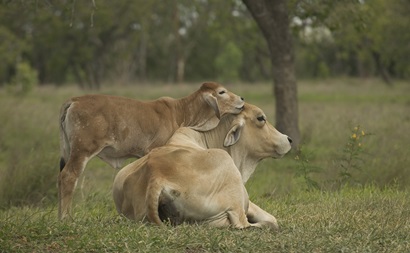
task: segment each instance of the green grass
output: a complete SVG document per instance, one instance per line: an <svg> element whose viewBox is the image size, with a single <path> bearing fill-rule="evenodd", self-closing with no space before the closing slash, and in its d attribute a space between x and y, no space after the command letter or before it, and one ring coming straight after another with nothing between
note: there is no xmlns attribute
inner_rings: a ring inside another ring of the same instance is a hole
<svg viewBox="0 0 410 253"><path fill-rule="evenodd" d="M320 184L322 191L310 191L304 178L297 175L300 162L294 159L297 154L294 150L281 160L267 159L260 164L247 184L248 191L253 201L277 217L282 230L276 233L266 230L253 229L241 231L230 229L213 229L202 226L158 227L131 222L117 215L111 196L111 185L116 171L98 159L91 160L79 181L75 195L74 208L75 222L57 222L57 200L56 181L59 170L58 117L60 105L69 97L88 93L73 87L40 87L25 96L12 96L3 89L0 93L0 252L166 252L409 252L410 190L410 158L408 154L410 139L410 82L399 82L391 89L376 80L341 79L320 81L299 82L299 118L302 137L302 150L308 157L307 166L322 168L318 173L308 173L309 177ZM358 125L371 135L363 141L363 150L360 154L360 169L351 169L352 178L351 186L336 190L328 185L339 179L340 166L346 144L351 137L352 128ZM99 93L112 94L144 99L154 99L160 96L182 97L193 92L199 85L156 85L104 87ZM236 84L227 87L264 110L274 124L274 103L271 84Z"/></svg>

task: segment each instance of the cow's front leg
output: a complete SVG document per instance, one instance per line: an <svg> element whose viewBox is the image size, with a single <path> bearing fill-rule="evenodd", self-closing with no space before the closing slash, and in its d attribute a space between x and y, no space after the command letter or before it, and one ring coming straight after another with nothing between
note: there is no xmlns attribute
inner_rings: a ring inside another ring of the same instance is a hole
<svg viewBox="0 0 410 253"><path fill-rule="evenodd" d="M279 228L276 218L272 215L265 211L261 208L255 204L253 202L249 201L249 206L248 211L246 215L248 220L253 226L262 227L268 227L275 230L278 230Z"/></svg>

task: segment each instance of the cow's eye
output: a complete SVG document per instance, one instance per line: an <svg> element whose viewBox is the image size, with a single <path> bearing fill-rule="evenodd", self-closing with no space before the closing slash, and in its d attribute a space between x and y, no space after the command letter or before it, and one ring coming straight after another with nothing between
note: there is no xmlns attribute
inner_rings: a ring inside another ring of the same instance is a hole
<svg viewBox="0 0 410 253"><path fill-rule="evenodd" d="M227 92L224 90L223 90L218 93L221 95L225 93Z"/></svg>
<svg viewBox="0 0 410 253"><path fill-rule="evenodd" d="M257 120L263 122L261 121L266 121L265 117L264 116L261 116L257 117Z"/></svg>

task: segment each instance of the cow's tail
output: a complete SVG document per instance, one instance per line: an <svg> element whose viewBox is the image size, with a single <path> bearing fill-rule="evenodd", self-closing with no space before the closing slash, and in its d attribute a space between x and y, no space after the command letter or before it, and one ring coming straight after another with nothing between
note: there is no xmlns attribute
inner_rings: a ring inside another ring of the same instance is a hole
<svg viewBox="0 0 410 253"><path fill-rule="evenodd" d="M159 179L152 179L149 184L146 195L147 207L147 217L148 221L152 222L158 225L163 225L163 223L160 218L159 213L159 208L160 196L162 192L163 188L163 184L161 184L161 180Z"/></svg>
<svg viewBox="0 0 410 253"><path fill-rule="evenodd" d="M59 135L60 141L60 155L61 153L60 162L60 171L62 171L65 166L65 165L70 154L70 145L66 126L67 124L67 116L68 110L70 107L72 103L72 101L66 101L62 106L60 111L59 124L60 131Z"/></svg>

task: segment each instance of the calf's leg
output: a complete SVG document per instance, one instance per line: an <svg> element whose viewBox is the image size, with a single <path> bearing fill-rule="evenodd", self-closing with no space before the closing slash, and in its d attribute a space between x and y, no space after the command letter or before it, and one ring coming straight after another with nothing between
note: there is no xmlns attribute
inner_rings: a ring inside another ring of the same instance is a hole
<svg viewBox="0 0 410 253"><path fill-rule="evenodd" d="M83 156L79 156L71 155L65 166L62 162L63 168L60 168L60 172L58 178L58 202L59 206L58 211L58 216L60 220L67 218L70 214L71 202L72 202L73 194L78 179L85 167L88 162L92 157Z"/></svg>

